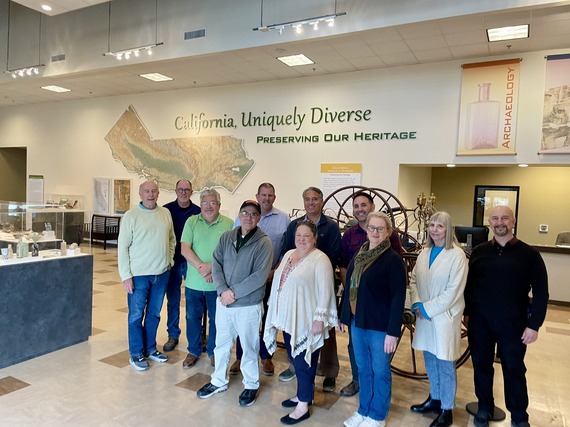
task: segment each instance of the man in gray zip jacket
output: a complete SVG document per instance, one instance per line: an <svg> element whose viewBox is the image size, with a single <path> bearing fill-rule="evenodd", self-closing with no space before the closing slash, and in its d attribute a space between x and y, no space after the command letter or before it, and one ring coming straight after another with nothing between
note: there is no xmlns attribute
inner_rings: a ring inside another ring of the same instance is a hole
<svg viewBox="0 0 570 427"><path fill-rule="evenodd" d="M240 394L239 401L240 406L249 406L254 403L258 393L259 383L258 353L259 349L259 331L263 309L262 305L265 289L265 282L271 269L273 253L271 240L257 225L261 217L261 207L255 200L246 200L240 207L239 215L241 226L223 234L213 254L212 265L212 275L218 298L216 305L216 346L214 351L215 369L210 382L197 391L197 396L204 399L226 390L229 381L228 366L234 341L239 335L243 350L241 362L241 370L243 377L244 391Z"/></svg>

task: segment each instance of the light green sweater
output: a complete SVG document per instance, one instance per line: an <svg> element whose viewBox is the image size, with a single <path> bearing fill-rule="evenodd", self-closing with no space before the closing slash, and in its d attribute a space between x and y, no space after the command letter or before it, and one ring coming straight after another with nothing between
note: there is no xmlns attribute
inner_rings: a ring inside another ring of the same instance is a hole
<svg viewBox="0 0 570 427"><path fill-rule="evenodd" d="M118 242L118 259L119 275L123 281L134 276L157 275L164 273L172 265L176 241L171 215L167 209L159 206L152 210L148 210L140 205L126 212L121 221Z"/></svg>

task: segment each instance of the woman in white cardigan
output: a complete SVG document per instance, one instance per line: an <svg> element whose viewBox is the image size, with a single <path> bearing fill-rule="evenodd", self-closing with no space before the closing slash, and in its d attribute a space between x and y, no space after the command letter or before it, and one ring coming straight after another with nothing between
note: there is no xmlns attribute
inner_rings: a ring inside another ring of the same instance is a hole
<svg viewBox="0 0 570 427"><path fill-rule="evenodd" d="M281 418L282 424L293 425L310 418L309 407L312 403L314 395L314 384L319 352L329 334L329 330L338 325L338 319L334 288L334 277L331 263L326 255L316 248L317 227L309 221L300 221L295 232L295 243L296 249L288 251L284 256L273 278L264 333L264 339L268 352L273 354L277 348L276 337L278 330L282 332L289 359L293 361L297 379L297 392L295 396L282 402L284 408L295 408L291 413Z"/></svg>
<svg viewBox="0 0 570 427"><path fill-rule="evenodd" d="M445 212L436 212L430 219L428 226L429 230L426 247L419 255L411 276L410 284L412 309L416 315L415 333L412 345L414 349L423 351L426 369L430 383L430 395L425 402L410 406L412 411L418 413L435 413L439 416L431 423L429 427L447 427L453 424L452 410L455 405L455 395L457 382L455 360L460 356L461 320L465 304L463 295L467 276L468 265L465 253L458 245L453 230L450 215Z"/></svg>

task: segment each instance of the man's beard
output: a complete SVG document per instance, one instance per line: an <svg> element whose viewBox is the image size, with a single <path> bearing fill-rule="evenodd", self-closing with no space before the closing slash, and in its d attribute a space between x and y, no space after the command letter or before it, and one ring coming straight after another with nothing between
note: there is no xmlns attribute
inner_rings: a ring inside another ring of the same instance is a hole
<svg viewBox="0 0 570 427"><path fill-rule="evenodd" d="M495 226L493 230L495 235L499 237L503 237L507 235L509 232L509 228L505 226Z"/></svg>

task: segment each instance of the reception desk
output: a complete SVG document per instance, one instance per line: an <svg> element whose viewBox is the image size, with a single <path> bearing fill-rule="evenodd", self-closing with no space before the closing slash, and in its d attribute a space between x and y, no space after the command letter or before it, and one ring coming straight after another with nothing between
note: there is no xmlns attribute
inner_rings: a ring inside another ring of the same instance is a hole
<svg viewBox="0 0 570 427"><path fill-rule="evenodd" d="M86 340L91 336L93 259L92 255L81 255L45 258L27 258L16 260L0 261L0 369Z"/></svg>
<svg viewBox="0 0 570 427"><path fill-rule="evenodd" d="M535 245L534 247L539 250L547 268L548 273L550 301L555 302L559 302L570 303L570 248L565 247L547 246L543 246Z"/></svg>

